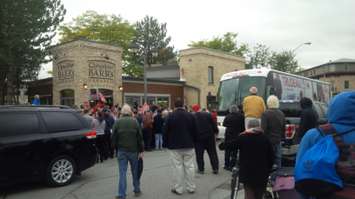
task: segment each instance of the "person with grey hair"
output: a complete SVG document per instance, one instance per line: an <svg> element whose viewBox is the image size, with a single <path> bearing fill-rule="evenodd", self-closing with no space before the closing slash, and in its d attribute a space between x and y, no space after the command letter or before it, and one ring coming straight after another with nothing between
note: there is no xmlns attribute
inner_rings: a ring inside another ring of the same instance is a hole
<svg viewBox="0 0 355 199"><path fill-rule="evenodd" d="M119 167L119 179L118 194L115 198L122 199L126 198L127 183L127 179L126 179L128 163L129 161L130 165L132 174L134 191L135 196L137 197L141 195L140 183L139 179L138 166L138 162L139 158L143 156L143 148L144 150L141 128L136 119L133 117L131 109L129 105L125 104L122 108L121 112L122 116L114 123L113 129L112 144L117 151L117 155Z"/></svg>
<svg viewBox="0 0 355 199"><path fill-rule="evenodd" d="M264 135L263 131L260 127L260 122L256 119L251 119L247 124L247 129L237 137L237 139L231 145L238 150L240 155L239 162L239 181L244 184L245 196L246 199L262 199L265 191L269 175L273 164L274 156L272 146L268 138Z"/></svg>
<svg viewBox="0 0 355 199"><path fill-rule="evenodd" d="M262 114L261 121L261 126L265 134L270 140L273 146L273 149L275 153L275 159L274 163L275 163L274 167L278 169L282 168L281 167L281 140L284 136L285 128L285 123L286 123L284 114L279 108L279 99L274 95L272 95L268 97L267 102L268 109Z"/></svg>
<svg viewBox="0 0 355 199"><path fill-rule="evenodd" d="M226 127L225 134L225 139L224 141L226 146L230 143L237 139L240 133L244 131L244 117L242 113L240 111L237 105L232 105L230 108L230 112L225 118L222 125ZM233 148L229 147L225 147L225 154L224 169L226 170L230 170L231 172L232 168L236 165L237 155L237 151Z"/></svg>

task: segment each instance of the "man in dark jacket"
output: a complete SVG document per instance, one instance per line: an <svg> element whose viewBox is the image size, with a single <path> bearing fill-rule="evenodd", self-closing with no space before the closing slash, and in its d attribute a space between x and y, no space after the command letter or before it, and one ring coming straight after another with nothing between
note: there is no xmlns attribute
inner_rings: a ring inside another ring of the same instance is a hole
<svg viewBox="0 0 355 199"><path fill-rule="evenodd" d="M263 130L265 135L269 138L273 147L273 149L275 153L275 158L274 162L277 169L281 169L281 154L282 156L281 147L281 140L284 136L285 128L285 117L283 112L279 110L279 102L278 98L274 95L272 95L268 97L267 102L268 109L264 112L261 118L261 126Z"/></svg>
<svg viewBox="0 0 355 199"><path fill-rule="evenodd" d="M318 119L319 117L317 113L313 108L313 103L311 99L305 97L300 100L300 104L302 111L301 111L299 128L298 135L301 140L302 138L309 129L315 128L318 124Z"/></svg>
<svg viewBox="0 0 355 199"><path fill-rule="evenodd" d="M198 168L198 173L203 174L204 172L204 151L207 150L210 160L213 171L214 174L218 174L219 165L218 161L218 157L216 149L216 137L218 133L218 130L216 122L213 119L210 113L204 112L200 112L200 105L196 104L192 106L196 120L197 127L196 140L195 149Z"/></svg>
<svg viewBox="0 0 355 199"><path fill-rule="evenodd" d="M106 108L103 110L104 114L104 119L106 124L105 128L105 132L104 136L105 140L105 143L107 146L106 156L112 158L114 157L114 149L111 144L112 129L115 122L115 120L113 116L111 115L111 111L107 108Z"/></svg>
<svg viewBox="0 0 355 199"><path fill-rule="evenodd" d="M223 122L223 126L227 127L226 128L225 133L225 139L224 141L226 146L227 144L236 140L240 133L244 131L245 127L244 126L244 117L242 113L240 111L237 105L232 105L230 109L230 113L226 116ZM235 148L227 147L225 149L225 158L224 169L229 170L231 170L236 164L237 156L237 152Z"/></svg>
<svg viewBox="0 0 355 199"><path fill-rule="evenodd" d="M175 111L168 116L166 120L164 137L164 144L170 151L171 160L173 169L173 173L174 185L171 191L175 194L180 195L183 193L185 187L189 193L194 193L196 188L194 181L194 173L195 171L193 154L194 156L194 143L196 139L196 122L194 116L183 108L183 104L181 100L177 100L175 103Z"/></svg>
<svg viewBox="0 0 355 199"><path fill-rule="evenodd" d="M145 146L145 150L147 151L151 151L152 140L153 134L153 113L149 110L148 110L144 112L143 117L143 137Z"/></svg>

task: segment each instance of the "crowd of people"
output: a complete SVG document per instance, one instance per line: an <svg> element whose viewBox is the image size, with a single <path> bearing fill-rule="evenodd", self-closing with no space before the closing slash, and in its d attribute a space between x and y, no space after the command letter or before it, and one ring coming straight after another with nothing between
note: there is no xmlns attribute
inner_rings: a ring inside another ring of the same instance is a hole
<svg viewBox="0 0 355 199"><path fill-rule="evenodd" d="M176 100L174 104L174 110L164 109L157 106L141 106L133 108L126 104L122 108L116 107L105 107L94 110L84 110L83 114L90 124L92 128L96 129L97 135L96 143L99 153L99 161L103 161L110 157L117 156L119 164L119 182L117 198L122 199L126 198L127 183L126 179L128 162L131 168L135 196L141 196L140 182L143 168L143 151L168 149L172 165L173 181L171 192L177 195L181 195L186 191L192 194L196 191L196 185L194 181L195 170L201 175L205 174L204 152L207 151L212 169L212 173L217 175L219 171L219 159L217 153L216 140L218 132L216 112L203 110L198 104L194 105L188 110L181 100ZM245 198L249 199L253 198L260 199L265 191L270 172L281 168L281 142L284 136L286 121L284 113L279 109L279 98L273 95L269 96L265 104L264 100L257 95L258 89L251 86L249 96L245 97L241 105L232 105L223 122L226 128L224 141L219 148L225 150L224 169L231 171L232 168L238 164L240 182L244 184L245 190ZM298 134L302 140L300 150L297 159L306 147L304 143L309 142L311 133L306 133L318 126L318 114L312 107L312 100L303 97L300 102L301 108L300 126ZM194 167L196 158L197 168Z"/></svg>

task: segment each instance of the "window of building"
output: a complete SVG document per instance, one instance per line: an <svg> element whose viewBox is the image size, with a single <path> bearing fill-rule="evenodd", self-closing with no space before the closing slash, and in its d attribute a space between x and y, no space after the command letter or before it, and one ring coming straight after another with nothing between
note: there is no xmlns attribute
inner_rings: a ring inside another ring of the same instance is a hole
<svg viewBox="0 0 355 199"><path fill-rule="evenodd" d="M32 113L26 112L3 112L1 113L0 114L0 122L1 126L0 137L4 137L22 135L26 135L31 134L40 133L39 122L38 118L36 114L37 113L30 112Z"/></svg>
<svg viewBox="0 0 355 199"><path fill-rule="evenodd" d="M141 106L141 96L125 96L125 103L126 103L132 107L137 108L140 104Z"/></svg>
<svg viewBox="0 0 355 199"><path fill-rule="evenodd" d="M213 84L214 82L214 68L211 66L209 66L208 69L208 82L209 84Z"/></svg>
<svg viewBox="0 0 355 199"><path fill-rule="evenodd" d="M60 91L60 104L62 105L73 106L74 104L74 90L70 89L67 89Z"/></svg>
<svg viewBox="0 0 355 199"><path fill-rule="evenodd" d="M157 105L163 108L169 108L169 97L157 97Z"/></svg>
<svg viewBox="0 0 355 199"><path fill-rule="evenodd" d="M350 81L346 80L344 82L344 89L349 89L349 82Z"/></svg>
<svg viewBox="0 0 355 199"><path fill-rule="evenodd" d="M150 105L157 105L164 108L169 108L170 106L170 97L167 95L153 94L151 94L147 96L147 103ZM126 101L123 103L126 103L133 107L135 107L141 105L144 101L144 94L136 93L138 94L125 94L124 100Z"/></svg>
<svg viewBox="0 0 355 199"><path fill-rule="evenodd" d="M147 104L151 105L156 104L156 97L154 96L147 96Z"/></svg>
<svg viewBox="0 0 355 199"><path fill-rule="evenodd" d="M111 105L113 105L113 91L108 89L90 89L90 100L92 101L103 100L101 99L103 96L106 101L106 104ZM98 91L99 93L99 94L97 93Z"/></svg>

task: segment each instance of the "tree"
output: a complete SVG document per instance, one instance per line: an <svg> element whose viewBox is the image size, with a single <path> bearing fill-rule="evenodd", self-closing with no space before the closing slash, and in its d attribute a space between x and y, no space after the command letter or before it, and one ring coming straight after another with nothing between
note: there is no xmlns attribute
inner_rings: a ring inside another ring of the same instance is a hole
<svg viewBox="0 0 355 199"><path fill-rule="evenodd" d="M137 76L141 75L141 69L133 64L135 57L128 50L132 42L135 37L136 33L134 26L120 16L116 15L109 15L99 14L94 11L87 11L79 16L74 18L72 22L65 24L60 27L61 42L71 41L80 38L85 38L89 40L105 42L109 44L117 45L123 48L123 69L126 74L133 76Z"/></svg>
<svg viewBox="0 0 355 199"><path fill-rule="evenodd" d="M245 68L250 69L257 66L267 67L269 63L271 54L270 48L265 45L261 44L257 44L254 48L247 53L247 57L248 61Z"/></svg>
<svg viewBox="0 0 355 199"><path fill-rule="evenodd" d="M176 59L176 54L174 51L174 47L169 45L171 38L170 36L167 36L167 32L166 23L160 24L157 19L150 16L146 16L145 18L135 24L136 34L135 38L133 42L134 46L136 46L137 50L136 55L138 59L136 64L144 65L144 57L147 56L147 62L149 66L154 63L158 63L165 64L171 59ZM157 51L158 55L157 57L153 57L153 51Z"/></svg>
<svg viewBox="0 0 355 199"><path fill-rule="evenodd" d="M65 14L65 10L61 0L10 0L2 0L0 7L0 104L8 103L11 104L18 103L16 96L19 92L19 88L27 81L32 80L36 78L40 69L40 65L49 61L47 48L50 46L52 39L59 24L62 21Z"/></svg>
<svg viewBox="0 0 355 199"><path fill-rule="evenodd" d="M248 46L246 44L242 44L238 45L237 38L237 33L226 32L222 37L215 37L209 40L204 40L193 42L192 42L188 45L191 47L201 47L214 49L219 50L230 53L234 55L244 56L248 50Z"/></svg>
<svg viewBox="0 0 355 199"><path fill-rule="evenodd" d="M279 70L285 72L291 73L295 73L297 72L299 67L298 64L297 60L295 60L295 54L291 51L283 51L279 53L275 52L273 52L270 58L269 63L273 69Z"/></svg>

